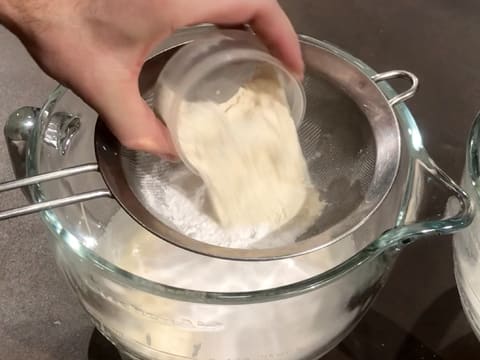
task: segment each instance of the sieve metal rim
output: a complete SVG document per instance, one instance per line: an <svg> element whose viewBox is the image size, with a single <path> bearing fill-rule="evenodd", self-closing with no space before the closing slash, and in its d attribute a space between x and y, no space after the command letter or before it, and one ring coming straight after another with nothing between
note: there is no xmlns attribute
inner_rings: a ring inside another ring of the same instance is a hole
<svg viewBox="0 0 480 360"><path fill-rule="evenodd" d="M333 48L317 40L302 35L301 40L303 47L310 45L314 48L320 49L326 54L330 54L336 63L343 62L351 69L356 69L355 73L360 79L353 88L346 88L351 92L365 92L367 88L377 95L378 102L359 104L367 112L383 110L383 115L373 120L385 123L386 118L390 119L391 131L386 134L392 141L383 142L390 148L393 159L382 163L380 169L389 176L377 176L382 190L371 193L366 206L355 214L353 225L338 236L330 236L331 231L325 232L302 242L287 246L268 249L234 249L210 245L187 237L170 228L155 217L142 205L128 185L122 171L120 160L120 144L101 121L97 122L95 132L95 151L98 164L87 164L4 184L0 188L0 192L20 187L86 172L99 171L109 189L104 189L56 200L49 201L7 211L0 213L0 219L4 219L101 197L113 196L127 213L147 230L158 236L162 239L187 250L212 257L242 261L255 260L274 260L302 255L330 245L351 234L364 224L375 212L390 192L398 172L401 152L401 138L399 126L393 106L396 102L404 100L414 94L417 84L413 81L412 89L389 101L376 83L394 76L410 74L405 72L389 73L374 76L370 78L362 71L361 64L352 63L342 56L342 51L337 52ZM158 53L162 54L176 46L172 46ZM377 142L385 140L382 136L376 136ZM189 41L177 42L179 47ZM382 153L385 148L377 149L377 153ZM343 72L338 72L339 76L343 76Z"/></svg>
<svg viewBox="0 0 480 360"><path fill-rule="evenodd" d="M375 134L377 143L381 142L391 148L386 152L394 156L381 163L381 177L376 170L372 188L381 190L371 193L366 201L367 205L362 209L356 211L354 224L338 236L333 237L329 236L335 228L340 228L346 225L341 222L337 224L328 231L301 242L286 246L267 249L238 249L222 247L208 244L188 237L176 231L159 220L145 208L130 188L126 179L122 174L120 154L121 145L102 122L98 121L95 133L95 148L100 172L113 196L127 213L146 229L160 238L177 246L196 253L219 258L244 261L273 260L302 255L328 246L351 234L365 223L378 208L389 193L395 181L399 168L401 153L401 135L395 112L392 106L398 102L389 101L376 84L381 78L369 78L357 70L358 75L362 77L362 88L355 90L364 92L366 88L373 90L382 102L375 105L373 110L368 108L372 104L364 104L364 110L384 114L383 118L379 117L376 121L385 123L388 116L392 126L386 136L390 140L380 139L384 135ZM314 46L336 57L336 61L346 61L324 46L320 41L301 35L302 46ZM385 148L378 148L376 154L384 152ZM405 100L406 93L404 93L401 100Z"/></svg>

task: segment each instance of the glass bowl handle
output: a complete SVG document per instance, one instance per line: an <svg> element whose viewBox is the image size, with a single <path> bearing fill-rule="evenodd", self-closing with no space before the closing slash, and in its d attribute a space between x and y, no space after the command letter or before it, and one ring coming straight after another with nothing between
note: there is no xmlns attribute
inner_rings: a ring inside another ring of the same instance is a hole
<svg viewBox="0 0 480 360"><path fill-rule="evenodd" d="M25 158L26 154L27 144L38 117L39 109L31 107L24 107L11 114L7 121L4 130L4 134L15 175L18 180L8 181L0 184L0 193L17 189L21 189L25 190L28 186L89 172L98 171L98 164L86 164L74 167L59 170L30 177L26 177ZM45 210L64 206L103 197L111 197L110 191L103 189L78 194L68 197L46 201L16 208L0 211L0 220L4 220ZM33 202L28 191L23 191L29 201Z"/></svg>
<svg viewBox="0 0 480 360"><path fill-rule="evenodd" d="M387 97L390 95L389 104L405 117L409 140L405 141L410 157L405 193L396 226L392 229L387 231L369 246L371 251L380 253L388 249L394 248L399 249L421 237L432 235L447 235L466 227L472 222L474 214L472 203L464 190L459 186L441 169L433 161L424 147L421 134L413 118L405 106L404 102L414 96L418 88L419 82L417 76L407 71L400 69L372 75L371 80L377 83L385 82L380 87ZM386 81L399 78L407 79L411 84L410 88L402 93L396 94Z"/></svg>
<svg viewBox="0 0 480 360"><path fill-rule="evenodd" d="M26 156L28 143L34 128L36 120L40 113L41 109L33 107L22 107L11 114L7 120L4 129L4 138L5 138L8 151L16 179L27 177L26 170ZM23 193L30 202L33 202L27 189L23 188Z"/></svg>
<svg viewBox="0 0 480 360"><path fill-rule="evenodd" d="M451 179L443 170L438 167L424 150L421 156L412 161L411 169L416 168L416 171L410 171L411 176L416 177L407 183L412 184L406 189L404 203L396 227L386 232L371 245L383 250L390 248L399 249L424 236L441 235L451 234L471 224L474 216L473 205L466 192Z"/></svg>

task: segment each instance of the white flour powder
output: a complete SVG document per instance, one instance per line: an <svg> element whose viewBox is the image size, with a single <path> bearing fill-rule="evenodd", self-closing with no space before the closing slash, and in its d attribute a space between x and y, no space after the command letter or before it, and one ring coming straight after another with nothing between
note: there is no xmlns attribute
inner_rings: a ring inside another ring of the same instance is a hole
<svg viewBox="0 0 480 360"><path fill-rule="evenodd" d="M197 240L214 245L235 248L265 248L284 245L293 243L297 238L310 227L319 214L318 197L314 189L309 189L304 205L299 213L287 224L277 231L273 231L267 224L244 226L223 227L217 222L209 204L206 187L202 181L184 167L178 167L168 170L168 176L161 182L161 188L148 186L148 182L158 182L154 175L145 177L141 180L146 184L139 184L144 190L146 204L155 215L181 233ZM153 173L162 172L154 170Z"/></svg>

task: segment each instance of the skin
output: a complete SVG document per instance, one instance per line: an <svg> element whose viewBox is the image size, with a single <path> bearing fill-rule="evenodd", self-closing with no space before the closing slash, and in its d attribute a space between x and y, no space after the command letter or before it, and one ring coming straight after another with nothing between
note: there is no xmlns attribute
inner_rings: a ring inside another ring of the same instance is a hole
<svg viewBox="0 0 480 360"><path fill-rule="evenodd" d="M58 0L0 0L0 22L18 36L34 59L46 73L74 91L99 113L122 144L129 148L148 152L160 156L175 156L175 152L167 130L141 98L138 87L138 77L145 58L154 47L178 28L201 23L213 23L225 26L249 24L265 43L273 54L279 58L289 69L300 77L303 73L303 64L298 40L292 25L276 0Z"/></svg>

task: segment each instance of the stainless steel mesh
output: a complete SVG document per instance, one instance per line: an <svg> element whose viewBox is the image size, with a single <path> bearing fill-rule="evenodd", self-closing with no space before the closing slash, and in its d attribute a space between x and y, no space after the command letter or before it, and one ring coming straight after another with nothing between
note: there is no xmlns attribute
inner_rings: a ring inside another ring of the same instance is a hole
<svg viewBox="0 0 480 360"><path fill-rule="evenodd" d="M316 63L316 59L306 57L307 70L304 84L307 98L306 115L298 132L300 141L309 169L312 181L320 197L327 204L313 226L295 235L295 240L275 235L282 240L261 242L257 246L264 248L282 246L290 242L308 240L326 231L350 216L365 200L365 196L370 189L375 172L377 151L374 133L367 116L352 98L323 76ZM172 222L170 214L174 204L169 204L168 191L173 189L181 192L188 198L195 202L200 197L205 198L205 188L201 180L190 172L181 164L172 164L147 154L121 149L121 161L123 173L133 193L153 216L173 230L198 241L207 241L200 232L180 230L182 224ZM152 104L154 80L161 66L171 54L167 53L162 57L153 59L146 67L150 72L150 76L142 78L140 85L147 103ZM203 201L201 211L209 213L208 201Z"/></svg>

